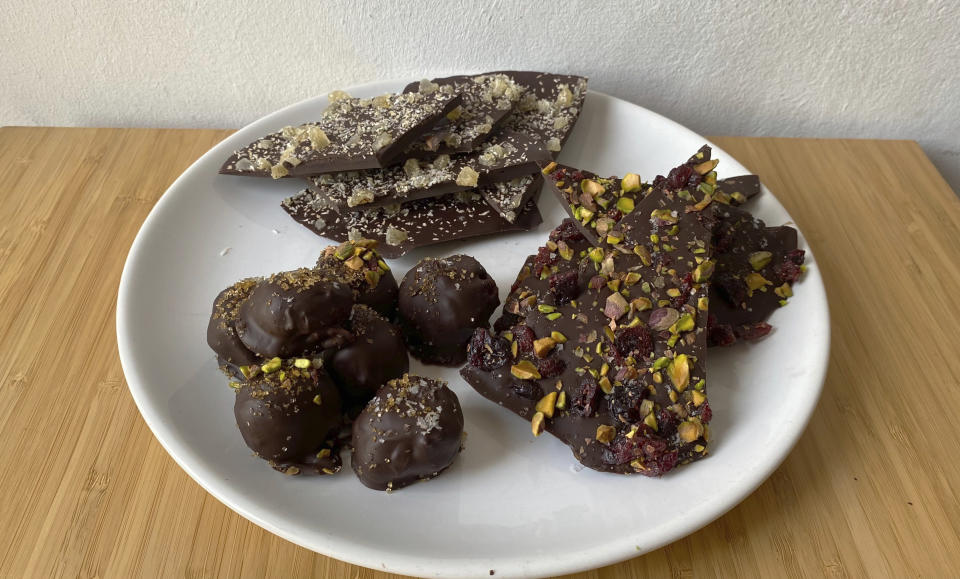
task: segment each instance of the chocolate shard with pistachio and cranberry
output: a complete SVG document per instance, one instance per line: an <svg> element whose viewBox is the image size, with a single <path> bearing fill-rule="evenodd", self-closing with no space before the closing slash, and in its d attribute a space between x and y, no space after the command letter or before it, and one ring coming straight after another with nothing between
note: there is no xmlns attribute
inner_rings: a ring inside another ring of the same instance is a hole
<svg viewBox="0 0 960 579"><path fill-rule="evenodd" d="M577 460L595 470L660 476L680 464L702 458L706 452L711 414L707 396L705 368L708 285L713 268L710 249L710 217L701 210L685 211L688 203L670 191L656 191L644 198L636 209L628 235L617 244L593 248L569 219L552 233L546 246L529 258L506 306L505 321L494 326L502 331L475 330L461 375L482 395L530 421L533 435L548 431L569 445Z"/></svg>
<svg viewBox="0 0 960 579"><path fill-rule="evenodd" d="M642 181L637 174L629 173L621 177L601 177L595 173L552 162L541 163L548 189L559 199L570 217L576 220L587 239L595 245L611 242L616 245L623 234L617 226L623 218L631 213L640 201L654 190L674 190L685 200L700 199L708 193L714 201L730 205L739 205L760 193L760 181L756 175L747 175L718 180L716 170L717 160L711 158L711 148L705 145L685 163L671 170L666 178L659 175L650 183Z"/></svg>
<svg viewBox="0 0 960 579"><path fill-rule="evenodd" d="M443 87L451 87L454 92L462 96L462 103L424 135L418 138L405 152L405 156L425 160L441 154L452 154L469 152L494 134L517 106L527 89L509 76L497 72L477 75L444 77L412 83L405 87L403 93L416 92L428 94Z"/></svg>
<svg viewBox="0 0 960 579"><path fill-rule="evenodd" d="M406 148L460 104L462 98L449 86L427 93L415 92L400 94L387 94L368 99L354 98L341 91L329 94L329 104L317 121L294 126L288 126L262 137L233 153L222 165L220 174L281 178L289 176L307 176L335 172L388 167L401 159Z"/></svg>
<svg viewBox="0 0 960 579"><path fill-rule="evenodd" d="M460 403L455 393L442 381L411 375L405 375L384 385L370 401L354 422L351 441L352 450L351 461L354 472L364 485L375 490L393 491L418 481L428 480L439 475L452 464L461 450L464 421Z"/></svg>
<svg viewBox="0 0 960 579"><path fill-rule="evenodd" d="M307 189L283 201L283 208L292 218L318 235L338 241L346 241L353 238L368 238L377 240L379 254L387 258L399 257L416 248L444 242L494 234L529 230L541 223L542 219L536 205L536 196L542 183L538 173L507 182L482 187L475 192L469 191L451 194L434 199L423 199L366 212L358 211L339 213L318 203L314 193ZM502 217L484 201L483 194L524 197L528 199L512 222Z"/></svg>

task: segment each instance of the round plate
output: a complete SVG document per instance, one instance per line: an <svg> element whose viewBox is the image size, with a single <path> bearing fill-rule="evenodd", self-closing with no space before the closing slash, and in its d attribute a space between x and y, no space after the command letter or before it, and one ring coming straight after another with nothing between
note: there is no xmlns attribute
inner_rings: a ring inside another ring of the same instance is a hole
<svg viewBox="0 0 960 579"><path fill-rule="evenodd" d="M411 372L447 380L462 402L468 438L456 463L439 478L389 494L364 488L347 467L334 477L288 477L274 471L246 448L236 428L232 410L234 397L205 342L205 329L214 296L237 279L313 264L327 242L292 221L281 208L280 200L298 190L300 183L218 175L218 168L231 151L277 128L316 119L328 101L320 96L270 114L232 135L195 162L164 194L145 221L129 253L119 288L117 327L120 356L129 387L143 417L161 444L187 473L224 504L263 528L314 551L366 567L419 576L556 575L606 565L658 548L706 525L745 498L779 465L800 436L819 397L827 365L830 333L826 297L815 261L801 235L810 268L795 288L795 298L772 316L773 334L756 344L709 350L712 448L708 458L679 468L661 479L600 473L578 466L567 447L551 436L532 437L528 423L477 395L454 370L411 362ZM559 161L603 174L635 172L648 179L682 162L707 140L650 110L591 91L579 121ZM423 256L465 253L476 257L498 282L503 300L522 262L565 216L560 204L546 191L539 200L545 223L538 230L422 248L390 263L398 279ZM748 207L771 225L789 222L791 218L768 190ZM380 82L352 88L350 94L366 97L401 89L403 82ZM748 173L736 160L714 146L720 177Z"/></svg>

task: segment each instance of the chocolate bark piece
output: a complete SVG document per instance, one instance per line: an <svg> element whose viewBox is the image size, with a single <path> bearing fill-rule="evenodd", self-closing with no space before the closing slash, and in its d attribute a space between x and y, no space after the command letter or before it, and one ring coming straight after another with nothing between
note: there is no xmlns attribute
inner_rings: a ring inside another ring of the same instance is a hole
<svg viewBox="0 0 960 579"><path fill-rule="evenodd" d="M472 257L458 254L445 258L425 257L403 277L400 287L398 323L408 348L413 356L426 363L450 366L462 364L466 357L466 347L475 327L489 327L489 318L500 303L496 283L479 262Z"/></svg>
<svg viewBox="0 0 960 579"><path fill-rule="evenodd" d="M467 190L532 174L538 170L537 162L548 159L549 155L534 138L520 133L505 131L498 134L468 154L455 156L441 155L429 161L420 161L414 158L407 159L403 165L383 170L328 174L308 179L316 204L342 213L354 210L370 210L385 206Z"/></svg>
<svg viewBox="0 0 960 579"><path fill-rule="evenodd" d="M354 303L367 305L389 320L395 317L398 291L397 281L389 267L380 257L376 240L358 239L325 248L318 259L316 269L322 271L327 277L348 285L352 291Z"/></svg>
<svg viewBox="0 0 960 579"><path fill-rule="evenodd" d="M246 347L237 334L235 324L239 306L245 300L256 285L260 282L262 278L248 278L237 282L219 293L215 299L207 330L207 342L209 346L218 356L219 364L227 375L235 375L240 366L257 363L260 358Z"/></svg>
<svg viewBox="0 0 960 579"><path fill-rule="evenodd" d="M247 446L276 469L291 475L310 471L320 474L331 474L340 468L339 453L331 451L335 444L332 438L341 421L341 402L339 393L333 382L318 362L306 358L286 359L275 358L256 368L248 380L230 384L237 390L234 411L238 427Z"/></svg>
<svg viewBox="0 0 960 579"><path fill-rule="evenodd" d="M513 195L532 196L512 224L500 216L480 197L486 186L479 189L479 193L469 192L456 193L433 199L423 199L402 204L395 208L364 212L357 211L341 213L324 207L309 189L283 201L283 208L292 218L318 235L341 242L354 238L377 239L379 254L387 258L398 257L415 248L448 241L515 231L526 231L540 224L542 219L537 209L535 196L543 183L537 174L510 184Z"/></svg>
<svg viewBox="0 0 960 579"><path fill-rule="evenodd" d="M494 73L468 76L455 76L425 80L407 85L403 92L417 92L424 94L449 86L463 98L460 106L447 114L446 118L412 144L404 155L424 160L438 155L470 152L496 131L518 104L527 89L506 75Z"/></svg>
<svg viewBox="0 0 960 579"><path fill-rule="evenodd" d="M287 127L265 136L234 152L221 167L220 173L237 175L267 177L306 176L339 171L347 171L387 167L397 161L412 142L428 130L440 119L460 104L461 99L449 86L427 94L415 92L403 94L388 94L368 99L353 98L339 90L329 95L330 103L318 121Z"/></svg>
<svg viewBox="0 0 960 579"><path fill-rule="evenodd" d="M531 255L528 261L531 271L519 284L515 326L496 335L477 329L469 347L469 363L460 373L481 395L530 420L534 435L547 430L568 444L579 462L596 470L657 476L704 456L709 435L707 425L712 417L706 394L705 367L708 281L711 271L710 234L701 211L684 212L687 203L671 192L655 191L641 202L632 217L629 236L614 247L584 249L562 262L575 262L576 268L562 268ZM553 243L581 243L579 231L568 220L550 236ZM547 245L537 255L553 253Z"/></svg>
<svg viewBox="0 0 960 579"><path fill-rule="evenodd" d="M377 390L389 380L399 378L409 370L409 361L405 345L399 329L367 305L358 304L353 306L348 326L352 339L349 343L331 355L328 370L343 394L354 400L365 402L371 398Z"/></svg>
<svg viewBox="0 0 960 579"><path fill-rule="evenodd" d="M587 91L587 78L578 76L553 74L530 71L499 71L489 74L504 74L528 89L521 99L520 103L504 124L504 129L513 130L536 137L555 157L567 140L582 110Z"/></svg>
<svg viewBox="0 0 960 579"><path fill-rule="evenodd" d="M251 289L248 297L239 304L234 328L241 342L251 351L265 358L299 356L331 346L345 333L341 326L349 317L354 298L349 286L329 278L325 273L314 269L301 269L274 274L260 281Z"/></svg>
<svg viewBox="0 0 960 579"><path fill-rule="evenodd" d="M760 338L768 334L772 327L765 321L773 311L787 304L787 300L793 295L792 286L804 270L805 251L798 248L798 234L794 228L786 226L770 227L741 208L725 207L719 214L712 241L715 251L717 264L712 286L710 305L710 326L708 339L709 345L730 345L739 340L750 340Z"/></svg>
<svg viewBox="0 0 960 579"><path fill-rule="evenodd" d="M453 463L461 448L464 421L461 407L456 394L447 387L445 382L411 375L405 375L399 379L392 380L382 387L353 423L351 461L354 472L364 485L375 490L395 490L416 482L436 477Z"/></svg>
<svg viewBox="0 0 960 579"><path fill-rule="evenodd" d="M544 165L542 170L549 189L561 202L569 215L577 221L585 236L595 245L606 243L608 234L615 245L622 236L617 224L647 195L656 189L676 191L686 200L701 199L708 191L714 200L731 205L740 205L760 192L759 178L753 174L718 180L715 170L716 160L712 160L710 146L704 146L685 163L671 170L668 177L658 176L654 180L655 184L642 182L637 174L627 174L623 178L617 177L603 178L594 173L551 162Z"/></svg>

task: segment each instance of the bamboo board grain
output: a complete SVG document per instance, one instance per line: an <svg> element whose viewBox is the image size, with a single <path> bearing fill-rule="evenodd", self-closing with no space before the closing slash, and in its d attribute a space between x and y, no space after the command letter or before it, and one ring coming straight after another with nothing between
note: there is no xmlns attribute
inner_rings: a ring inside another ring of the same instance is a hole
<svg viewBox="0 0 960 579"><path fill-rule="evenodd" d="M900 141L726 138L715 141L762 177L803 229L818 257L830 301L833 329L831 358L824 395L803 438L779 470L749 498L710 526L669 546L621 564L586 573L584 577L842 576L949 576L960 566L960 461L956 461L956 413L960 399L960 202L914 142ZM190 163L231 131L196 130L0 128L0 428L0 576L389 576L320 556L271 535L239 517L204 492L162 450L141 419L126 388L117 354L114 317L117 284L128 247L148 211L166 188Z"/></svg>

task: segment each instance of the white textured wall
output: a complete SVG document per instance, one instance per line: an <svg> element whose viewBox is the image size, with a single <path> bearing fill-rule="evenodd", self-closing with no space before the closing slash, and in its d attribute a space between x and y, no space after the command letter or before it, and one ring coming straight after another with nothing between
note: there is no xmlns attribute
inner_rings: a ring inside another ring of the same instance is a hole
<svg viewBox="0 0 960 579"><path fill-rule="evenodd" d="M291 0L274 4L219 0L180 2L5 0L0 19L0 124L238 127L278 107L337 87L383 78L418 78L434 74L502 68L532 68L589 75L592 87L641 104L707 134L894 138L917 139L957 191L960 181L960 1L786 2L767 1L719 2L694 0L618 2L501 0L469 3L435 0L411 0L402 3L349 0Z"/></svg>

